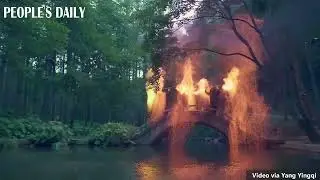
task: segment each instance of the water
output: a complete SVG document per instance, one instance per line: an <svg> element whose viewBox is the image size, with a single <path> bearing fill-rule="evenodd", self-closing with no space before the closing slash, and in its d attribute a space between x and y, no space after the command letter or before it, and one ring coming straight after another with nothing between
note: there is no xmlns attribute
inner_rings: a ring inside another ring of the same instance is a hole
<svg viewBox="0 0 320 180"><path fill-rule="evenodd" d="M245 179L244 175L246 170L254 168L258 168L275 169L284 168L288 169L293 168L311 168L320 167L320 155L276 150L257 153L249 152L243 152L234 154L226 153L225 150L200 148L201 147L195 146L192 151L188 151L188 155L181 153L169 153L165 150L156 150L145 147L140 147L128 149L91 150L86 148L80 148L71 150L59 151L31 150L24 150L4 151L0 153L0 179L3 180L215 180L234 179L238 180Z"/></svg>

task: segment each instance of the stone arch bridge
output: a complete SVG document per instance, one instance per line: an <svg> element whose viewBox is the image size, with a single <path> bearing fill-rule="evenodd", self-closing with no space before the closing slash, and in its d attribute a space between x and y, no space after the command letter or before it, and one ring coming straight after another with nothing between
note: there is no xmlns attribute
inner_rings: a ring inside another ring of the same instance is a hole
<svg viewBox="0 0 320 180"><path fill-rule="evenodd" d="M174 128L179 130L180 129L191 128L196 125L203 125L214 129L222 135L228 141L229 120L221 116L217 116L215 112L211 110L212 111L188 111L189 115L196 117L191 119L196 119L196 121L179 121L180 123L174 125ZM147 145L154 145L159 143L164 138L168 137L171 129L173 126L170 120L170 113L173 113L169 110L166 110L164 115L162 119L155 123L151 125L147 125L147 127L142 128L138 134L134 137L133 141L138 144ZM284 142L283 140L271 138L266 136L262 138L263 143L269 146L283 144Z"/></svg>

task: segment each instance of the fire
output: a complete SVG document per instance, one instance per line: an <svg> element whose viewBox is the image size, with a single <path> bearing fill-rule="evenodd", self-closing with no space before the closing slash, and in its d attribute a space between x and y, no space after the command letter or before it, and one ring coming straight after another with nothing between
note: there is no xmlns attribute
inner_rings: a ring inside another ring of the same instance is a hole
<svg viewBox="0 0 320 180"><path fill-rule="evenodd" d="M183 70L183 78L180 84L178 84L176 88L180 93L181 94L189 96L193 95L195 90L194 83L192 75L193 75L193 71L191 61L192 60L188 59L185 64Z"/></svg>
<svg viewBox="0 0 320 180"><path fill-rule="evenodd" d="M229 93L231 97L233 97L237 91L237 87L239 82L239 79L238 79L240 71L239 70L237 67L233 67L229 73L228 74L227 78L225 78L223 79L224 83L222 87L223 90Z"/></svg>
<svg viewBox="0 0 320 180"><path fill-rule="evenodd" d="M190 108L193 108L190 106L195 106L196 104L195 96L194 94L195 90L193 78L193 71L192 64L190 59L188 59L185 63L183 69L183 78L180 84L178 84L176 88L178 92L182 95L185 95L187 98L187 103Z"/></svg>
<svg viewBox="0 0 320 180"><path fill-rule="evenodd" d="M178 84L176 88L179 93L187 98L187 103L189 110L195 110L195 107L198 106L198 108L202 109L209 104L209 96L206 92L206 91L209 87L209 83L207 79L203 78L198 81L200 82L195 83L193 79L193 74L194 72L192 64L191 59L188 59L185 63L183 67L183 76L182 81Z"/></svg>
<svg viewBox="0 0 320 180"><path fill-rule="evenodd" d="M256 80L255 75L256 71L248 65L244 65L240 67L242 68L233 67L224 80L224 84L221 88L225 91L230 95L228 99L227 110L226 112L231 119L230 120L229 130L230 142L232 146L237 146L242 143L252 140L258 142L262 139L263 133L264 122L267 116L268 112L268 106L264 102L262 97L258 93L256 85Z"/></svg>
<svg viewBox="0 0 320 180"><path fill-rule="evenodd" d="M206 92L206 91L209 87L209 83L207 79L203 78L197 83L198 90L194 93L197 95L199 95L203 96L207 95Z"/></svg>
<svg viewBox="0 0 320 180"><path fill-rule="evenodd" d="M154 76L154 71L153 73L152 69L148 70L146 77L148 80L146 84L147 100L148 111L150 114L150 118L151 122L154 122L159 120L162 116L165 110L166 102L166 94L167 93L163 92L164 82L164 72L160 67L159 72L160 70L160 76L158 80L157 81L158 87L159 85L158 90L148 81Z"/></svg>
<svg viewBox="0 0 320 180"><path fill-rule="evenodd" d="M147 80L146 85L147 99L147 103L148 111L150 112L156 96L156 88L148 81ZM146 75L146 78L149 79L155 74L153 72L152 69L149 69Z"/></svg>
<svg viewBox="0 0 320 180"><path fill-rule="evenodd" d="M155 90L152 86L151 88L150 85L146 85L147 93L147 103L148 111L150 112L152 110L152 106L155 100L156 95Z"/></svg>

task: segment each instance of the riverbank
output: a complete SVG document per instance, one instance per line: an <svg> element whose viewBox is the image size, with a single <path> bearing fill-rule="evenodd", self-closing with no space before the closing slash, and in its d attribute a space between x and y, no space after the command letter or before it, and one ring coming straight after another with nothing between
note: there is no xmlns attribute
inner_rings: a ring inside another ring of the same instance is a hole
<svg viewBox="0 0 320 180"><path fill-rule="evenodd" d="M55 149L61 149L75 146L98 147L104 148L105 147L127 147L133 145L137 145L132 140L142 128L128 124L120 123L91 124L79 123L75 123L72 127L61 122L53 121L42 121L36 118L16 119L0 118L0 149L9 149L21 147L33 148L44 147ZM267 139L266 143L268 148L277 148L316 153L320 153L320 144L311 144L306 136L301 136L293 138L287 136L287 138L282 138L282 140L277 139ZM211 137L213 143L216 135L212 134L200 133L198 131L198 136L203 137ZM208 132L211 130L203 130L201 131Z"/></svg>
<svg viewBox="0 0 320 180"><path fill-rule="evenodd" d="M279 148L284 149L296 151L308 152L315 153L320 153L320 144L312 144L308 139L306 136L300 136L298 137L292 138L285 141L285 143L280 145Z"/></svg>
<svg viewBox="0 0 320 180"><path fill-rule="evenodd" d="M79 145L84 145L102 147L110 147L127 146L133 143L130 140L137 131L138 127L129 124L117 123L94 124L76 123L71 126L62 122L54 121L42 121L36 118L14 119L4 118L0 118L0 149L6 148L23 147L49 147L58 148L66 146Z"/></svg>

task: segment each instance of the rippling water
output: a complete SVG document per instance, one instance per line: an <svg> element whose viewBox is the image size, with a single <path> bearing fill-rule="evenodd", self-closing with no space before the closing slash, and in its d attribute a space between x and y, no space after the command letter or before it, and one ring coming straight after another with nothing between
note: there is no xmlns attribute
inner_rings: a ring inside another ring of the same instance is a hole
<svg viewBox="0 0 320 180"><path fill-rule="evenodd" d="M286 151L266 151L258 153L251 152L227 153L223 150L208 150L195 146L191 152L187 153L168 153L164 150L156 150L149 148L118 149L98 150L90 150L85 148L66 151L34 151L20 150L0 152L0 180L89 180L189 180L217 180L232 179L238 180L245 179L245 174L246 170L256 168L262 169L301 168L311 168L320 167L320 154L308 154Z"/></svg>

